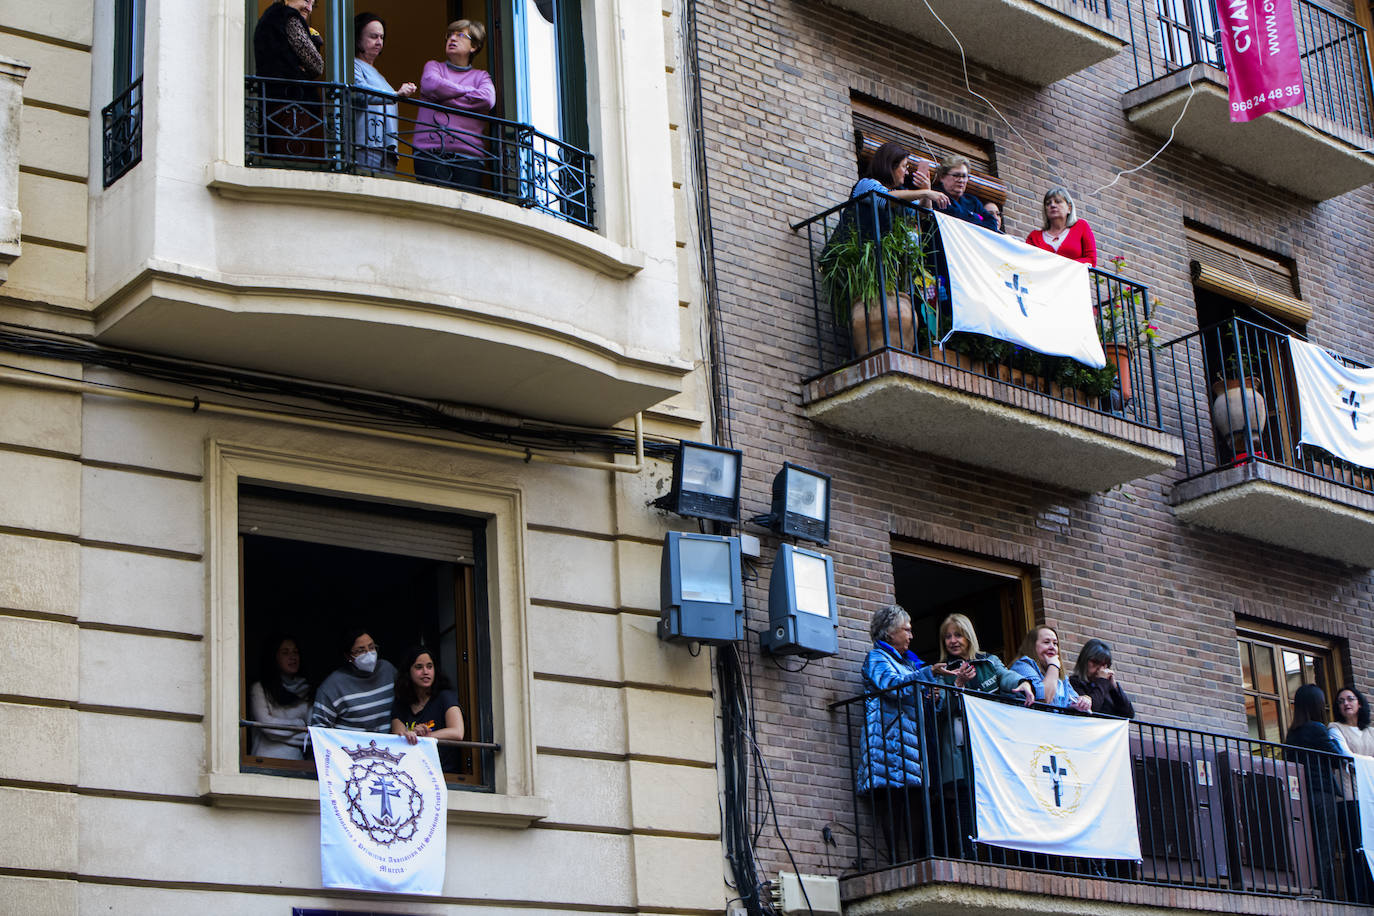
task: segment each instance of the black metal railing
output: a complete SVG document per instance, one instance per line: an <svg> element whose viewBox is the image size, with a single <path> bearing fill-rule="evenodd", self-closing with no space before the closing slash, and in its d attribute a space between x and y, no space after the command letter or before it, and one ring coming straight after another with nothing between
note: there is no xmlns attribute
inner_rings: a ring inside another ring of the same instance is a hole
<svg viewBox="0 0 1374 916"><path fill-rule="evenodd" d="M1070 0L1071 5L1080 6L1092 12L1103 16L1108 19L1111 19L1113 15L1111 0ZM1129 5L1128 0L1121 0L1122 4L1129 10Z"/></svg>
<svg viewBox="0 0 1374 916"><path fill-rule="evenodd" d="M1183 728L1134 721L1129 724L1135 805L1142 858L1138 861L1028 853L979 843L974 802L975 776L963 716L963 690L919 683L844 699L829 707L848 735L854 804L849 827L857 839L851 873L868 873L928 858L943 858L1108 880L1364 903L1371 902L1369 873L1362 847L1353 770L1350 759L1313 750Z"/></svg>
<svg viewBox="0 0 1374 916"><path fill-rule="evenodd" d="M122 93L102 109L103 141L103 186L107 188L141 161L142 151L142 78L134 82Z"/></svg>
<svg viewBox="0 0 1374 916"><path fill-rule="evenodd" d="M1299 444L1300 428L1296 382L1285 331L1277 331L1235 317L1168 342L1159 350L1161 373L1175 395L1179 431L1184 443L1183 467L1185 480L1250 461L1282 465L1317 477L1374 493L1374 470L1349 463L1313 445ZM1339 359L1348 366L1364 368L1357 360Z"/></svg>
<svg viewBox="0 0 1374 916"><path fill-rule="evenodd" d="M1294 21L1301 58L1305 101L1300 108L1365 136L1374 136L1374 83L1371 78L1370 60L1363 27L1308 0L1293 0ZM1168 74L1199 62L1225 70L1216 0L1158 0L1141 4L1139 15L1131 19L1132 42L1138 86Z"/></svg>
<svg viewBox="0 0 1374 916"><path fill-rule="evenodd" d="M245 88L245 160L247 165L350 173L443 185L503 199L594 230L593 155L547 135L529 125L413 99L400 99L360 87L332 83L247 77Z"/></svg>
<svg viewBox="0 0 1374 916"><path fill-rule="evenodd" d="M1160 423L1152 342L1151 305L1147 286L1105 270L1089 269L1095 325L1107 360L1106 369L1095 369L1068 358L1047 355L983 335L957 332L946 339L953 322L948 270L931 213L874 190L792 226L807 237L814 308L817 376L829 373L886 347L966 370L1100 412L1118 415L1159 429Z"/></svg>

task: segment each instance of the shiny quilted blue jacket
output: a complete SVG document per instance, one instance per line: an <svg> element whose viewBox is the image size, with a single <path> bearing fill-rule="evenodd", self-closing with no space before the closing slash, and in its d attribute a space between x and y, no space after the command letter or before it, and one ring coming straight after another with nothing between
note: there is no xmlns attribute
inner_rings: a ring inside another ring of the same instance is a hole
<svg viewBox="0 0 1374 916"><path fill-rule="evenodd" d="M885 643L877 643L868 654L863 667L863 679L867 692L899 688L883 695L865 699L865 720L857 764L857 789L862 794L880 788L898 788L922 785L924 778L916 704L920 701L920 689L915 685L930 682L930 669L901 656Z"/></svg>

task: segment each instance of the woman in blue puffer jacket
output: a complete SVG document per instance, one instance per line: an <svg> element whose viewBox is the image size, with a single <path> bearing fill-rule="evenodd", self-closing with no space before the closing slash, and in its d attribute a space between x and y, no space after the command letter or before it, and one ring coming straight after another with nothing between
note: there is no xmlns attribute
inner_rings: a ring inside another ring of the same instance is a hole
<svg viewBox="0 0 1374 916"><path fill-rule="evenodd" d="M879 693L865 699L865 720L857 770L857 792L871 798L875 816L885 838L892 864L917 858L924 847L924 824L919 791L926 777L918 703L922 702L921 691L914 685L931 680L929 671L909 648L912 637L910 617L900 605L888 605L875 612L870 628L875 643L864 661L863 678L867 692Z"/></svg>

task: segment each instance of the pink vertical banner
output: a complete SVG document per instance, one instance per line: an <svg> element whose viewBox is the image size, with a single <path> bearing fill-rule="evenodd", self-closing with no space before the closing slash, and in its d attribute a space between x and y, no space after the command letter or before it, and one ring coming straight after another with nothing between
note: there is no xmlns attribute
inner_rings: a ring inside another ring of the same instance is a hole
<svg viewBox="0 0 1374 916"><path fill-rule="evenodd" d="M1230 121L1246 122L1272 111L1302 104L1305 99L1298 42L1296 34L1291 0L1215 0L1221 28L1224 58L1229 84Z"/></svg>

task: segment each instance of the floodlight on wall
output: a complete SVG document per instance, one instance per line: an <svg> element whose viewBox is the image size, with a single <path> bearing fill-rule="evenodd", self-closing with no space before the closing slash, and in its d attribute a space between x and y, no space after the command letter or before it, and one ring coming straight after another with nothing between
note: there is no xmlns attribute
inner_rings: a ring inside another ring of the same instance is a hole
<svg viewBox="0 0 1374 916"><path fill-rule="evenodd" d="M739 450L699 443L682 441L674 462L672 490L652 504L684 516L733 523L738 523L742 456Z"/></svg>
<svg viewBox="0 0 1374 916"><path fill-rule="evenodd" d="M829 543L830 476L786 461L774 480L771 513L761 521L779 535L797 537L824 545Z"/></svg>
<svg viewBox="0 0 1374 916"><path fill-rule="evenodd" d="M760 634L761 647L765 652L776 655L799 655L808 659L834 655L838 652L838 616L834 580L834 565L831 557L806 548L783 544L775 557L769 591L770 628Z"/></svg>
<svg viewBox="0 0 1374 916"><path fill-rule="evenodd" d="M735 641L743 638L743 578L739 538L669 531L664 540L661 570L661 614L658 630L660 639L677 642L692 641L713 644Z"/></svg>

